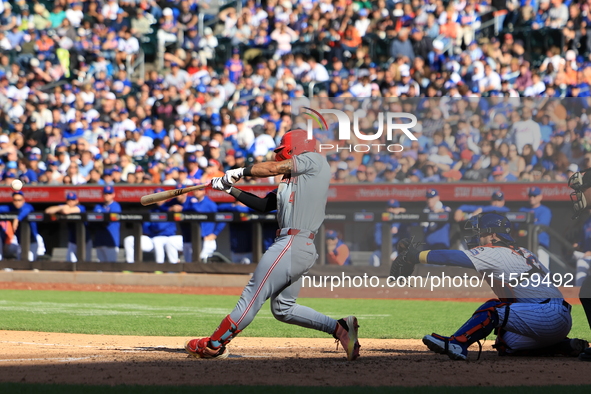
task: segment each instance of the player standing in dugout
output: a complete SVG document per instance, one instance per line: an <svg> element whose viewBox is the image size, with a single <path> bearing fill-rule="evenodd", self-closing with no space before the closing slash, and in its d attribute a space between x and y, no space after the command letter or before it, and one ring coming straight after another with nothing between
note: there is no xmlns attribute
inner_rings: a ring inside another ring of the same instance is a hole
<svg viewBox="0 0 591 394"><path fill-rule="evenodd" d="M258 163L248 167L228 170L223 177L212 179L212 188L226 192L247 206L261 212L269 212L276 209L279 228L275 242L264 254L233 311L225 317L211 336L187 341L184 348L191 355L198 358L226 358L229 354L226 345L250 324L266 300L271 298L271 310L275 318L283 322L317 330L333 335L345 350L349 362L359 357L358 326L357 320L353 315L338 321L307 307L296 304L302 282L301 277L312 267L318 256L313 240L324 219L330 180L330 168L325 158L316 151L316 139L308 139L306 130L296 129L285 134L275 152L275 161ZM283 175L279 187L262 198L236 188L233 184L244 176L253 177L267 177Z"/></svg>
<svg viewBox="0 0 591 394"><path fill-rule="evenodd" d="M589 168L575 173L568 179L568 186L573 189L571 196L571 201L573 205L574 214L572 218L573 220L579 217L584 210L591 207L591 168ZM579 296L585 312L590 327L591 329L591 273L589 273L581 286ZM578 356L581 361L591 361L591 348L588 348Z"/></svg>

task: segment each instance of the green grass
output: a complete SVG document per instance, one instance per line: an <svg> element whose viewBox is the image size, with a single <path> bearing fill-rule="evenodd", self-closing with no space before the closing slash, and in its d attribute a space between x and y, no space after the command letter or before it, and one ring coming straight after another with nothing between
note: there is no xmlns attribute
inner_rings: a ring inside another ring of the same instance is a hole
<svg viewBox="0 0 591 394"><path fill-rule="evenodd" d="M0 329L72 333L156 336L192 336L209 335L236 304L238 297L232 296L126 293L1 290L0 295ZM405 300L327 299L300 299L299 303L313 308L334 318L355 314L359 319L361 338L420 338L429 333L452 334L473 312L479 303ZM257 337L326 337L326 334L282 323L275 321L266 303L254 321L242 335ZM573 308L573 329L570 336L589 338L589 328L581 306L576 304Z"/></svg>
<svg viewBox="0 0 591 394"><path fill-rule="evenodd" d="M106 392L118 394L148 394L163 393L186 394L217 394L221 393L228 394L253 394L266 393L297 394L305 392L311 394L348 394L352 393L375 394L389 394L393 393L408 394L470 394L474 393L491 394L497 394L501 392L517 392L521 394L538 394L542 389L545 394L551 393L588 394L591 386L546 386L542 388L534 386L498 387L356 387L295 387L273 386L199 386L198 390L194 387L178 386L108 386L56 385L0 383L0 392L15 394L36 394L40 393L57 394L78 394L82 392L86 394L101 394Z"/></svg>

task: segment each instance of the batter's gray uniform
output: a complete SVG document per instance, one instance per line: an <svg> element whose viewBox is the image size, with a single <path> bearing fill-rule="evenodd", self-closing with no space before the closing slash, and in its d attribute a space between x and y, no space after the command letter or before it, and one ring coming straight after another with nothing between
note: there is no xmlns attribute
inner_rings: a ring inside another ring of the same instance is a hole
<svg viewBox="0 0 591 394"><path fill-rule="evenodd" d="M284 322L318 330L333 334L337 321L310 308L296 304L301 285L301 278L313 265L318 256L313 239L324 219L330 179L330 168L323 156L314 152L307 152L293 157L293 169L290 177L284 176L278 188L274 191L277 195L277 216L280 229L273 245L265 252L254 273L230 316L241 331L249 325L267 299L271 297L271 310L275 318Z"/></svg>

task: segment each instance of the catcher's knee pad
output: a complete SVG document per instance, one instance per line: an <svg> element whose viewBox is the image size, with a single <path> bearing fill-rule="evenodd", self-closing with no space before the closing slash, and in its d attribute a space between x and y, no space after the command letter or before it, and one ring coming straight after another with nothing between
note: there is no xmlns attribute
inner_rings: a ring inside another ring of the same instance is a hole
<svg viewBox="0 0 591 394"><path fill-rule="evenodd" d="M508 355L511 351L512 350L508 345L504 339L504 334L507 332L503 329L499 329L497 332L497 337L494 345L491 346L495 349L496 349L499 356L504 356Z"/></svg>
<svg viewBox="0 0 591 394"><path fill-rule="evenodd" d="M499 324L499 318L497 308L507 305L507 303L494 299L488 301L479 307L468 321L453 335L453 339L461 343L468 345L487 337Z"/></svg>
<svg viewBox="0 0 591 394"><path fill-rule="evenodd" d="M237 325L231 318L228 314L222 321L210 338L210 344L211 348L216 349L220 348L228 343L237 335L242 331L238 329Z"/></svg>

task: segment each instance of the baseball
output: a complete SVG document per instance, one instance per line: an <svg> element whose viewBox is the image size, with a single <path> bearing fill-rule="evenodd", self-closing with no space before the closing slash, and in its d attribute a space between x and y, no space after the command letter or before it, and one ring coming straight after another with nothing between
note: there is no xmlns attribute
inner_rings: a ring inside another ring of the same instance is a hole
<svg viewBox="0 0 591 394"><path fill-rule="evenodd" d="M11 184L11 188L15 191L19 191L21 190L23 186L23 182L20 180L18 179L14 179Z"/></svg>

